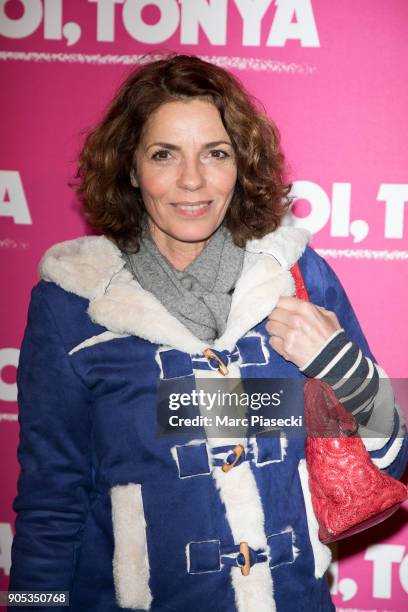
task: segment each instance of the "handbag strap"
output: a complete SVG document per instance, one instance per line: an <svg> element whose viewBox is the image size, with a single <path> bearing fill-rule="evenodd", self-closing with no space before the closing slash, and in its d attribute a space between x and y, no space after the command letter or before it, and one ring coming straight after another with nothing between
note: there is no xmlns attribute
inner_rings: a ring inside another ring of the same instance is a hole
<svg viewBox="0 0 408 612"><path fill-rule="evenodd" d="M292 267L290 271L294 280L295 286L295 293L297 298L306 301L310 301L310 300L306 286L303 277L303 276L299 265L297 261Z"/></svg>

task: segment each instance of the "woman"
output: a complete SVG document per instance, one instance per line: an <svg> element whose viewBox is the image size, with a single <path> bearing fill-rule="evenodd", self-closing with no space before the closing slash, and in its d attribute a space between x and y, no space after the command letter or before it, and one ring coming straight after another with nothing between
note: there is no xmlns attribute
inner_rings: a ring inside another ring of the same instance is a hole
<svg viewBox="0 0 408 612"><path fill-rule="evenodd" d="M53 246L45 255L40 266L42 281L34 288L18 374L21 428L19 493L14 504L17 515L10 588L70 591L71 608L77 611L146 610L189 612L333 610L325 577L331 553L317 538L305 475L303 439L220 439L203 430L191 437L157 436L157 390L165 384L227 379L319 377L336 385L336 393L370 430L380 422L387 432L376 451L379 466L398 476L408 456L388 380L375 363L343 289L329 266L307 244L307 231L280 226L289 201L276 129L232 75L193 56L170 56L134 71L123 85L100 124L89 134L80 158L78 188L88 217L103 236L84 237ZM290 269L298 261L312 303L296 299ZM353 370L357 382L342 395L342 378ZM245 447L244 456L232 466L237 441ZM250 557L247 575L242 574L242 555Z"/></svg>

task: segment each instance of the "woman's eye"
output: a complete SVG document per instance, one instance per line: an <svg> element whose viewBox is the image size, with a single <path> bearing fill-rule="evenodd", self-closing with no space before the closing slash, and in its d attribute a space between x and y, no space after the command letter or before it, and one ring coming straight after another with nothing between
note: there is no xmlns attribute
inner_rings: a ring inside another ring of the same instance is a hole
<svg viewBox="0 0 408 612"><path fill-rule="evenodd" d="M228 157L229 157L229 155L226 151L220 150L213 150L210 152L213 158L214 157L220 159L224 159Z"/></svg>
<svg viewBox="0 0 408 612"><path fill-rule="evenodd" d="M152 159L157 160L165 160L169 159L168 155L170 155L169 151L165 150L159 150L152 155Z"/></svg>

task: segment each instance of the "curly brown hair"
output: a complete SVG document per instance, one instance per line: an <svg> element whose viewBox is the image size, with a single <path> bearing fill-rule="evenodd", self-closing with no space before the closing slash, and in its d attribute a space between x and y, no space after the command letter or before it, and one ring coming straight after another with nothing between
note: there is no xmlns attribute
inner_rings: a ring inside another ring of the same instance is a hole
<svg viewBox="0 0 408 612"><path fill-rule="evenodd" d="M237 168L237 180L234 193L224 220L237 245L243 246L248 239L259 238L276 229L290 204L289 192L291 185L284 182L284 159L280 147L279 132L258 101L248 93L238 79L225 70L196 56L172 54L150 62L132 71L120 88L100 123L88 133L80 155L76 175L77 182L72 185L79 195L85 214L91 225L113 240L122 250L137 251L146 213L140 191L131 185L130 175L134 162L134 154L139 142L143 128L153 112L166 102L191 98L203 98L211 100L218 110L225 128L231 139L235 152Z"/></svg>

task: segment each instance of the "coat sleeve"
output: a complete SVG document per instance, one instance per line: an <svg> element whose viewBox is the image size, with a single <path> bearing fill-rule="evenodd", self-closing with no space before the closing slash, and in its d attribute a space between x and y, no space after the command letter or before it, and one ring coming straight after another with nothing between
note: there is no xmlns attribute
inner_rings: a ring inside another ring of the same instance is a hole
<svg viewBox="0 0 408 612"><path fill-rule="evenodd" d="M9 590L70 590L75 564L75 559L88 509L91 481L89 433L90 429L90 400L89 391L72 369L52 312L51 300L47 299L47 284L43 280L33 290L17 375L20 433L18 456L21 469L18 484L18 493L13 505L16 514L16 531L12 549L12 563Z"/></svg>
<svg viewBox="0 0 408 612"><path fill-rule="evenodd" d="M379 383L378 390L375 396L369 420L359 427L359 432L372 459L377 466L397 478L401 476L406 466L408 459L408 439L406 427L401 409L395 402L394 395L391 383L385 371L380 367L372 353L358 320L345 291L335 273L326 261L311 249L307 248L299 263L309 293L310 301L336 313L338 319L348 339L358 345L364 355L373 362L379 376Z"/></svg>

